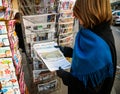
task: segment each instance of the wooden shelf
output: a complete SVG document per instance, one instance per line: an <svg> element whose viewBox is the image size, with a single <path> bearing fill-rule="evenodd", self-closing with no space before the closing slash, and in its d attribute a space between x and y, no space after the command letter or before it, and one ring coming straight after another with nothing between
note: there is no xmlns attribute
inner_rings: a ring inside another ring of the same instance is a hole
<svg viewBox="0 0 120 94"><path fill-rule="evenodd" d="M6 7L2 6L0 6L0 12L3 11L5 11Z"/></svg>

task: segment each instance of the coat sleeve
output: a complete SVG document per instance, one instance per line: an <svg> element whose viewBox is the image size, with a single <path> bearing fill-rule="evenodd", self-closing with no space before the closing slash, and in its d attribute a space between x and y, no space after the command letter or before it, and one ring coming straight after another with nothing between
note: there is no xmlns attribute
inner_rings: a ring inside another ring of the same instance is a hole
<svg viewBox="0 0 120 94"><path fill-rule="evenodd" d="M64 84L65 85L71 87L75 86L77 88L84 88L84 86L82 82L75 77L69 72L63 70L59 70L59 73L56 74L58 74L61 79L62 77L62 80Z"/></svg>
<svg viewBox="0 0 120 94"><path fill-rule="evenodd" d="M64 47L63 53L65 57L72 57L73 51L74 50L70 47Z"/></svg>

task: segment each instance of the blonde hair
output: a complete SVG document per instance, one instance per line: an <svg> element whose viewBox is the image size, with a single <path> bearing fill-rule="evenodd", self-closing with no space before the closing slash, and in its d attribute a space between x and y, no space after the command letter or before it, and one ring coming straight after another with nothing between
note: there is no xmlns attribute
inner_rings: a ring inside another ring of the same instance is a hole
<svg viewBox="0 0 120 94"><path fill-rule="evenodd" d="M83 24L84 27L87 28L93 28L94 26L103 22L108 22L110 25L112 21L112 14L111 9L110 0L76 0L73 10L73 14L78 20L82 20Z"/></svg>

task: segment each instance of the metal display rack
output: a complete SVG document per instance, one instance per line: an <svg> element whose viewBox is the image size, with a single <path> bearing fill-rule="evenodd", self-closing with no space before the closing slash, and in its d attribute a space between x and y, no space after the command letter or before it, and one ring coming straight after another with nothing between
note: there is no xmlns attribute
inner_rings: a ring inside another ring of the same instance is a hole
<svg viewBox="0 0 120 94"><path fill-rule="evenodd" d="M43 78L39 78L41 75L38 76L38 73L39 75L41 70L42 72L44 68L39 69L38 66L39 65L42 63L43 64L43 62L41 62L41 60L36 57L35 52L33 48L33 45L38 43L50 41L54 41L58 43L59 45L63 45L61 43L59 43L65 39L65 45L69 45L67 43L71 44L69 46L71 46L73 45L72 40L73 42L73 32L74 19L71 15L72 10L71 12L70 10L70 14L64 14L65 10L64 12L60 10L62 6L63 3L68 4L69 2L69 5L73 3L71 2L75 0L64 0L66 1L60 0L23 0L19 2L19 9L22 14L21 18L22 24L23 22L22 27L25 44L27 59L28 57L30 61L31 60L33 68L33 83L37 85L38 90L37 94L48 94L48 92L55 92L60 90L61 86L61 82L56 75L56 74L51 78L46 81L38 81L38 78L41 79L45 79ZM71 23L71 25L70 29L68 28L69 27L61 28L61 24L65 24L67 23ZM69 43L69 38L67 36L67 34L71 34L71 38ZM61 29L67 30L68 32L63 33L62 31L61 33ZM66 15L66 17L62 17L62 13L64 15ZM65 35L63 39L61 36L61 35ZM65 20L68 22L63 22L61 21ZM51 87L52 89L48 90L50 89L47 87ZM73 19L69 21L68 21L69 19ZM37 77L37 79L34 79L35 76L35 78ZM37 70L36 68L35 66L37 66ZM49 76L51 73L49 74L48 72ZM46 76L48 76L47 73ZM70 30L71 32L68 31ZM66 28L68 29L65 29ZM34 75L35 74L37 75Z"/></svg>
<svg viewBox="0 0 120 94"><path fill-rule="evenodd" d="M55 6L52 5L57 3L50 0L39 0L37 3L37 0L36 0L29 2L31 0L25 0L19 3L20 8L19 9L23 16L21 17L23 33L26 49L26 54L29 59L32 63L32 68L33 68L32 72L33 78L33 83L34 85L37 89L37 94L47 94L51 92L54 92L59 91L60 85L60 81L56 75L56 74L51 72L46 68L48 67L44 67L43 68L44 64L39 58L37 58L34 50L33 47L34 44L49 41L55 41L56 25L56 20L57 12L54 11L55 7ZM41 13L39 9L41 9L42 12ZM43 4L40 4L41 3Z"/></svg>

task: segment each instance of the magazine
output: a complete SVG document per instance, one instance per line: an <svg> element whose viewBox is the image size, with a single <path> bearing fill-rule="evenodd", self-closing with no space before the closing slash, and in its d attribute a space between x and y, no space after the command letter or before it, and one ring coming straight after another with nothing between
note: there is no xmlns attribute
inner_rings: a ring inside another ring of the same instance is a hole
<svg viewBox="0 0 120 94"><path fill-rule="evenodd" d="M40 24L36 24L32 26L26 26L26 29L33 31L37 31L35 32L40 31L44 31L44 32L48 30L55 30L55 22L51 22L51 23Z"/></svg>
<svg viewBox="0 0 120 94"><path fill-rule="evenodd" d="M5 57L12 57L12 55L10 47L0 47L0 58Z"/></svg>
<svg viewBox="0 0 120 94"><path fill-rule="evenodd" d="M7 87L2 87L1 92L0 90L0 94L21 94L19 87L20 86L11 86ZM1 93L2 92L4 93Z"/></svg>
<svg viewBox="0 0 120 94"><path fill-rule="evenodd" d="M59 27L60 29L63 28L61 29L68 28L73 28L73 22L69 23L59 23Z"/></svg>
<svg viewBox="0 0 120 94"><path fill-rule="evenodd" d="M55 76L55 72L51 72L47 69L43 69L39 70L33 70L33 82L36 83L47 81L54 78Z"/></svg>
<svg viewBox="0 0 120 94"><path fill-rule="evenodd" d="M69 28L63 29L61 28L59 29L60 35L65 35L71 33L73 33L73 28Z"/></svg>
<svg viewBox="0 0 120 94"><path fill-rule="evenodd" d="M64 18L73 17L72 15L74 14L71 12L63 12L65 13L60 13L60 18Z"/></svg>
<svg viewBox="0 0 120 94"><path fill-rule="evenodd" d="M43 91L49 92L49 91L57 89L58 85L58 80L56 79L54 80L53 80L43 84L38 84L38 91L41 92L45 92Z"/></svg>
<svg viewBox="0 0 120 94"><path fill-rule="evenodd" d="M0 19L4 19L4 12L2 12L4 11L0 12Z"/></svg>
<svg viewBox="0 0 120 94"><path fill-rule="evenodd" d="M9 42L7 34L5 35L0 35L0 47L9 46Z"/></svg>
<svg viewBox="0 0 120 94"><path fill-rule="evenodd" d="M72 22L74 21L74 18L72 17L67 17L69 18L64 18L60 19L62 18L59 19L59 23Z"/></svg>
<svg viewBox="0 0 120 94"><path fill-rule="evenodd" d="M33 16L33 15L28 16L24 16L24 20L25 19L33 23L49 23L57 21L56 20L56 13L53 13L49 14L37 15ZM42 18L42 19L41 20L41 18Z"/></svg>
<svg viewBox="0 0 120 94"><path fill-rule="evenodd" d="M6 34L7 33L7 29L6 26L5 21L1 21L0 24L0 34Z"/></svg>
<svg viewBox="0 0 120 94"><path fill-rule="evenodd" d="M3 4L2 3L2 0L0 0L0 8Z"/></svg>
<svg viewBox="0 0 120 94"><path fill-rule="evenodd" d="M42 60L39 59L39 61L37 58L33 58L33 69L36 70L47 69L46 65L44 64Z"/></svg>
<svg viewBox="0 0 120 94"><path fill-rule="evenodd" d="M57 48L54 47L58 45L57 44L56 42L46 42L44 43L34 44L33 47L34 51L38 54L39 58L41 58L46 65L50 71L55 71L59 69L60 66L62 69L66 69L70 68L71 65L69 61L65 58L61 51Z"/></svg>
<svg viewBox="0 0 120 94"><path fill-rule="evenodd" d="M35 3L35 7L34 5L36 13L39 14L52 13L56 13L57 12L56 5L57 1L55 0L36 0Z"/></svg>
<svg viewBox="0 0 120 94"><path fill-rule="evenodd" d="M72 11L75 1L76 0L60 0L60 12L67 11Z"/></svg>
<svg viewBox="0 0 120 94"><path fill-rule="evenodd" d="M15 69L13 63L12 58L0 58L0 70L10 69L14 71L15 71Z"/></svg>

